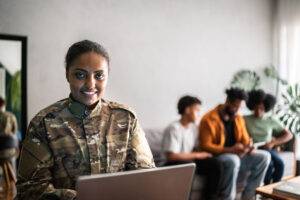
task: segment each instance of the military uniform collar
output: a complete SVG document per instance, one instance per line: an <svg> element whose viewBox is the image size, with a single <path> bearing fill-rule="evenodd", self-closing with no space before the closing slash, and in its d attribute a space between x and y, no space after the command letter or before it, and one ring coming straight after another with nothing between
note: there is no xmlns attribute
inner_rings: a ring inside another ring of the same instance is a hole
<svg viewBox="0 0 300 200"><path fill-rule="evenodd" d="M101 109L102 101L103 100L99 100L97 104L94 109L90 110L87 106L73 99L70 94L69 98L69 102L68 107L69 110L76 118L83 119L87 117L92 117L98 115L99 115Z"/></svg>

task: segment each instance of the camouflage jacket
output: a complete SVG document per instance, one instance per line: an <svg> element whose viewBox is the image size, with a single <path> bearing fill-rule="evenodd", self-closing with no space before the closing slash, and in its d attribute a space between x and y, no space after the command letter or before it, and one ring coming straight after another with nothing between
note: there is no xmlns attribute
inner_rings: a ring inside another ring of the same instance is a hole
<svg viewBox="0 0 300 200"><path fill-rule="evenodd" d="M76 198L75 184L78 176L84 175L115 172L143 168L151 168L155 167L151 151L147 142L143 131L139 125L136 116L127 108L119 104L100 100L98 104L91 112L83 105L69 98L58 102L41 111L33 118L29 125L21 153L17 180L18 199L60 199L64 200Z"/></svg>
<svg viewBox="0 0 300 200"><path fill-rule="evenodd" d="M0 132L9 135L13 135L17 132L18 128L16 117L13 115L15 114L5 111L6 112L0 111Z"/></svg>

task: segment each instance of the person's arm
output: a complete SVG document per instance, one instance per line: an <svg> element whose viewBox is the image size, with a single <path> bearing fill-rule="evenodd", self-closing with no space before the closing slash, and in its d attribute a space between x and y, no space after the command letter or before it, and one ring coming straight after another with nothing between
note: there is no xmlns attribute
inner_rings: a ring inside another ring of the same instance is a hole
<svg viewBox="0 0 300 200"><path fill-rule="evenodd" d="M271 117L270 119L272 123L273 130L272 135L274 136L270 142L266 143L266 144L264 147L268 149L272 149L275 146L283 144L287 142L293 138L293 136L282 124L278 119Z"/></svg>
<svg viewBox="0 0 300 200"><path fill-rule="evenodd" d="M199 128L199 136L200 142L199 140L200 148L200 149L214 154L220 154L226 151L227 149L229 152L229 147L228 149L223 147L223 146L213 143L213 137L216 133L214 132L216 131L207 120L201 120Z"/></svg>
<svg viewBox="0 0 300 200"><path fill-rule="evenodd" d="M155 166L153 156L148 143L146 139L144 131L143 131L138 122L134 117L133 121L131 136L127 152L126 165L126 169L129 170L137 169L150 168L154 168Z"/></svg>
<svg viewBox="0 0 300 200"><path fill-rule="evenodd" d="M276 138L275 137L274 144L275 146L283 144L291 140L293 137L292 133L286 129L285 129L281 132L281 136Z"/></svg>
<svg viewBox="0 0 300 200"><path fill-rule="evenodd" d="M57 189L51 184L52 176L51 169L54 165L52 154L49 148L45 135L46 131L41 124L38 126L36 126L31 123L28 129L25 140L23 141L23 145L20 157L17 179L17 195L16 199L25 200L30 200L34 199L41 200L57 199L64 200L72 200L76 198L76 191L69 189Z"/></svg>
<svg viewBox="0 0 300 200"><path fill-rule="evenodd" d="M264 147L268 149L272 149L275 146L277 146L285 143L289 141L293 138L293 136L288 130L284 129L283 129L279 137L274 137L270 142L266 143Z"/></svg>
<svg viewBox="0 0 300 200"><path fill-rule="evenodd" d="M179 153L167 152L166 154L168 162L169 161L189 161L205 159L213 156L211 154L207 152L199 152L183 153Z"/></svg>

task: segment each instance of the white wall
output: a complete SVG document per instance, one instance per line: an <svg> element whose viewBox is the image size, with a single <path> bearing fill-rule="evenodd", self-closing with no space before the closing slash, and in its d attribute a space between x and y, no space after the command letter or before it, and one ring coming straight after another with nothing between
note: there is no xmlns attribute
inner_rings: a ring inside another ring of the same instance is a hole
<svg viewBox="0 0 300 200"><path fill-rule="evenodd" d="M176 111L176 102L180 96L187 93L197 95L204 101L204 111L223 101L225 88L229 83L233 73L242 68L258 69L272 62L272 22L273 0L162 0L128 0L124 1L102 0L80 0L76 1L66 0L53 0L49 1L27 0L22 1L10 0L0 0L0 33L28 35L28 118L32 118L40 109L68 95L68 87L64 75L64 57L68 47L72 43L86 38L100 42L107 48L111 56L111 70L107 97L134 107L144 128L164 126L172 120L177 118Z"/></svg>

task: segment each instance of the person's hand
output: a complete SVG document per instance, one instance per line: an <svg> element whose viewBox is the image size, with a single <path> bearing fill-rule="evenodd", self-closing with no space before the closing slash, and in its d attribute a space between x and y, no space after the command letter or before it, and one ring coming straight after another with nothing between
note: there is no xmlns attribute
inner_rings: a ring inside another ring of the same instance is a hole
<svg viewBox="0 0 300 200"><path fill-rule="evenodd" d="M213 156L211 153L206 152L202 151L204 152L197 152L193 153L195 154L195 159L198 160L209 158Z"/></svg>
<svg viewBox="0 0 300 200"><path fill-rule="evenodd" d="M250 154L252 154L255 148L253 145L250 145L245 148L245 153Z"/></svg>
<svg viewBox="0 0 300 200"><path fill-rule="evenodd" d="M255 149L253 143L253 139L251 138L250 137L249 144L244 146L244 152L242 153L246 154L249 154Z"/></svg>
<svg viewBox="0 0 300 200"><path fill-rule="evenodd" d="M248 154L252 154L254 149L255 149L254 145L253 138L250 138L249 145L248 145L246 150Z"/></svg>
<svg viewBox="0 0 300 200"><path fill-rule="evenodd" d="M245 146L241 143L237 143L233 146L232 147L232 153L238 154L243 153L244 153L245 149Z"/></svg>
<svg viewBox="0 0 300 200"><path fill-rule="evenodd" d="M253 141L253 138L250 138L249 143L249 145L247 146L252 147L254 143Z"/></svg>
<svg viewBox="0 0 300 200"><path fill-rule="evenodd" d="M273 148L275 145L274 139L271 140L271 141L265 144L262 148L268 150L274 149Z"/></svg>
<svg viewBox="0 0 300 200"><path fill-rule="evenodd" d="M249 145L244 145L240 143L236 143L232 148L232 153L234 153L238 155L239 157L243 157L244 156L248 153L251 153L252 152L254 148L252 144L251 146L251 142Z"/></svg>

